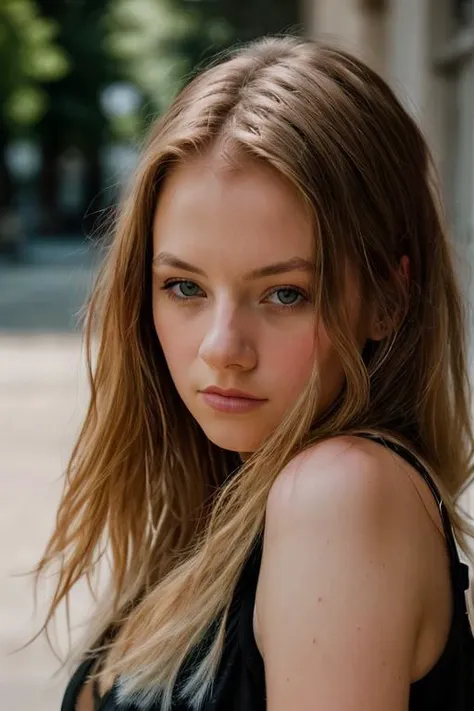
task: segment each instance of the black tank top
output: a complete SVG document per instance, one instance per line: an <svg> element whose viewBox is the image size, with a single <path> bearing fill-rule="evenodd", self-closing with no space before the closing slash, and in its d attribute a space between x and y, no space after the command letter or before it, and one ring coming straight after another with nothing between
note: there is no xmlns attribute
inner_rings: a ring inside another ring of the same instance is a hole
<svg viewBox="0 0 474 711"><path fill-rule="evenodd" d="M428 474L408 451L380 438L364 435L393 450L415 468L427 483L440 509L450 560L453 601L452 623L445 648L439 660L426 676L411 685L409 711L474 711L474 642L467 614L465 591L468 587L468 567L460 562L447 512L436 488ZM217 673L211 698L202 706L202 711L266 711L264 664L253 635L253 611L262 550L261 539L257 539L236 586L229 614L223 653ZM96 660L88 657L78 668L68 684L60 711L74 711L79 693L89 676ZM133 704L117 703L115 684L102 698L96 698L94 711L144 711ZM191 711L191 707L177 699L173 705L173 711ZM146 711L160 711L160 705L155 704Z"/></svg>

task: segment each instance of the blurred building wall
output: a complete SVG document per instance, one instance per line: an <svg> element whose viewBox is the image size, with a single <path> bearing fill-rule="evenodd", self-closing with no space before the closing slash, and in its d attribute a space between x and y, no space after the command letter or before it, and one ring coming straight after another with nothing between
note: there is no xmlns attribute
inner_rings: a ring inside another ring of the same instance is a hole
<svg viewBox="0 0 474 711"><path fill-rule="evenodd" d="M469 265L464 276L466 285L471 280L468 272L474 268L474 0L302 0L307 31L311 36L334 38L345 48L359 56L387 79L405 105L421 124L433 152L441 178L448 216L454 231L460 262ZM470 286L470 297L474 303L474 291Z"/></svg>

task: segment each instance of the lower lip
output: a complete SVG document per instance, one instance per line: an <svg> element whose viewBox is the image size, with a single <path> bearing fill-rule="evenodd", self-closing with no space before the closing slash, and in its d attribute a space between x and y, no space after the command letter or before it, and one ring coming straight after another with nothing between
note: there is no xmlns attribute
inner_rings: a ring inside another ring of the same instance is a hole
<svg viewBox="0 0 474 711"><path fill-rule="evenodd" d="M216 411L236 414L241 413L245 413L258 408L266 402L266 400L261 400L223 396L216 393L209 393L203 392L202 396L205 402Z"/></svg>

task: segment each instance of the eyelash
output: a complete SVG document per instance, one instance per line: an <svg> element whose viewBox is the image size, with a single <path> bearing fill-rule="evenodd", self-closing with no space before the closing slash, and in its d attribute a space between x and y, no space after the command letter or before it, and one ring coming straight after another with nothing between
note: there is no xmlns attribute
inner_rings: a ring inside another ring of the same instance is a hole
<svg viewBox="0 0 474 711"><path fill-rule="evenodd" d="M164 283L160 290L164 291L167 297L181 305L185 306L189 302L197 298L202 298L201 295L187 296L177 296L171 289L178 284L185 283L196 285L192 280L184 279L171 279ZM291 304L278 304L272 303L271 306L277 310L287 312L294 309L299 308L308 303L309 299L305 292L299 288L292 286L282 285L271 290L268 294L272 294L279 291L287 290L296 292L302 299ZM198 288L203 291L199 286Z"/></svg>

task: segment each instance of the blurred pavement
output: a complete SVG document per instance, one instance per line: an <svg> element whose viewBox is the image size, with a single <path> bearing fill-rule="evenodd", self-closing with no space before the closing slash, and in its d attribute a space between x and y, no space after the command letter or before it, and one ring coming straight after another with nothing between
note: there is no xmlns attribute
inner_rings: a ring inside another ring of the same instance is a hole
<svg viewBox="0 0 474 711"><path fill-rule="evenodd" d="M59 711L66 675L64 671L53 677L60 666L42 637L22 652L11 653L25 642L39 629L47 595L44 584L39 592L38 613L34 617L32 578L24 575L38 560L53 526L56 507L62 488L62 475L85 409L88 393L81 350L81 340L77 328L77 316L91 286L94 272L92 253L84 242L45 242L29 247L24 263L0 262L0 480L2 504L0 508L0 686L1 708L10 711ZM89 598L83 587L74 594L73 621L78 620L87 608ZM66 651L64 618L59 618L58 638L62 652Z"/></svg>

